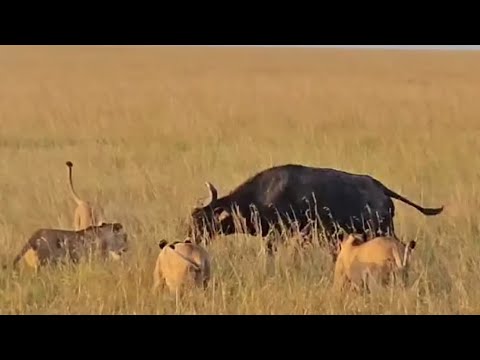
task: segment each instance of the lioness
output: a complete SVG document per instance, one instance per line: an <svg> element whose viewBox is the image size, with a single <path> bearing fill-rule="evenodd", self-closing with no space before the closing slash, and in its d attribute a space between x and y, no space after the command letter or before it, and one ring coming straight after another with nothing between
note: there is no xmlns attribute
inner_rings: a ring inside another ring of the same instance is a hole
<svg viewBox="0 0 480 360"><path fill-rule="evenodd" d="M154 280L153 290L157 289L161 284L163 279L169 289L171 294L176 294L181 287L185 285L190 285L206 288L211 275L211 259L208 253L204 248L197 244L193 243L188 239L183 242L179 242L169 243L165 240L161 240L158 245L161 250L157 258L153 276Z"/></svg>
<svg viewBox="0 0 480 360"><path fill-rule="evenodd" d="M40 229L34 232L22 249L13 261L13 266L16 267L19 261L23 258L27 265L37 270L48 263L54 264L70 260L74 263L78 263L81 258L93 254L100 254L100 257L105 258L109 256L116 260L120 259L121 255L128 250L127 239L127 235L123 227L120 223L104 223L98 226L91 226L86 229L77 231L56 229Z"/></svg>
<svg viewBox="0 0 480 360"><path fill-rule="evenodd" d="M400 271L402 272L406 271L407 264L411 251L415 248L416 244L415 240L410 241L406 246L395 237L376 237L363 243L355 234L351 234L340 244L340 250L335 265L333 285L335 289L342 289L346 281L350 281L353 286L358 289L363 285L368 289L372 286L371 280L378 284L385 285L388 281L390 276Z"/></svg>
<svg viewBox="0 0 480 360"><path fill-rule="evenodd" d="M105 222L103 214L103 210L98 206L94 206L90 203L79 198L77 194L74 189L72 176L72 170L73 164L71 161L67 161L66 164L68 168L68 172L69 186L71 194L77 205L74 212L74 230L80 230L85 229L90 226L99 225Z"/></svg>

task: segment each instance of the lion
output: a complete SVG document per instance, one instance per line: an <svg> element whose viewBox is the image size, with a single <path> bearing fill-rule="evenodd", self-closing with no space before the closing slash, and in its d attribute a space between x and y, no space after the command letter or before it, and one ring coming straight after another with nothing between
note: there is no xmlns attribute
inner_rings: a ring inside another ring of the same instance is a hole
<svg viewBox="0 0 480 360"><path fill-rule="evenodd" d="M408 262L411 252L416 247L416 242L413 240L406 245L395 237L385 237L387 236L376 237L363 243L355 234L350 234L340 245L340 249L335 264L333 287L341 290L348 280L358 291L362 287L369 290L373 284L382 285L386 285L392 274L402 273L405 281Z"/></svg>
<svg viewBox="0 0 480 360"><path fill-rule="evenodd" d="M152 290L156 290L164 281L172 295L177 294L180 289L185 286L194 286L206 288L211 276L211 258L208 252L201 246L192 242L188 237L185 241L169 243L165 240L161 240L158 245L161 250L157 258L153 276L154 278L154 284Z"/></svg>
<svg viewBox="0 0 480 360"><path fill-rule="evenodd" d="M74 224L73 226L76 231L80 230L85 229L90 226L99 225L105 222L103 211L100 206L93 206L90 202L82 200L77 194L74 189L72 176L72 170L73 164L71 161L67 161L69 185L71 194L77 205L74 212Z"/></svg>
<svg viewBox="0 0 480 360"><path fill-rule="evenodd" d="M128 237L122 224L118 223L102 223L101 225L89 227L79 231L45 228L39 229L35 231L15 258L13 262L14 269L22 257L27 265L37 271L42 267L48 264L66 263L68 260L75 264L84 258L91 254L99 254L101 258L105 259L109 256L115 260L119 260L128 249L127 239Z"/></svg>

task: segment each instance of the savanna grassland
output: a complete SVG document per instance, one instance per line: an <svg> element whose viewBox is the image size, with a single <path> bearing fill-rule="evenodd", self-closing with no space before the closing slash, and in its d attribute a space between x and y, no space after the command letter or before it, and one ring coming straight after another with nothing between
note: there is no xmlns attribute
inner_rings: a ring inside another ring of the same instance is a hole
<svg viewBox="0 0 480 360"><path fill-rule="evenodd" d="M122 222L130 234L130 251L123 262L103 264L96 262L58 268L47 268L37 275L22 265L16 273L10 269L0 272L0 314L407 314L467 314L480 312L480 190L478 186L480 179L480 52L437 52L252 48L84 47L0 47L0 239L2 264L9 264L34 230L40 227L72 228L74 203L68 191L66 161L74 162L74 183L81 197L102 203L109 220ZM349 293L341 296L331 291L333 263L324 251L315 247L296 260L281 252L274 275L264 272L261 239L242 235L219 238L209 247L214 260L214 277L206 293L188 293L178 302L167 294L151 295L152 275L160 238L174 239L178 224L207 192L204 181L211 181L222 195L264 167L285 163L298 163L370 174L405 196L425 206L446 206L442 215L429 218L397 201L396 229L399 237L417 240L408 288L391 288L367 297Z"/></svg>

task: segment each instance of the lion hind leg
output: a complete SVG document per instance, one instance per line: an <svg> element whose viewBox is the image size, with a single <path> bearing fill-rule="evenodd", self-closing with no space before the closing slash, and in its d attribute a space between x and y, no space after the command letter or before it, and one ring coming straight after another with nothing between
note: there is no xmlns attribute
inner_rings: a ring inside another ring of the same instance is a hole
<svg viewBox="0 0 480 360"><path fill-rule="evenodd" d="M162 287L164 285L163 276L163 272L162 274L160 259L157 259L153 275L153 279L152 292L154 292L158 289Z"/></svg>
<svg viewBox="0 0 480 360"><path fill-rule="evenodd" d="M336 291L340 291L344 288L347 278L346 274L346 270L344 266L342 260L338 259L335 264L334 274L333 285L333 289Z"/></svg>
<svg viewBox="0 0 480 360"><path fill-rule="evenodd" d="M82 225L81 220L81 216L78 206L74 213L74 223L73 221L74 230L77 231L81 230Z"/></svg>

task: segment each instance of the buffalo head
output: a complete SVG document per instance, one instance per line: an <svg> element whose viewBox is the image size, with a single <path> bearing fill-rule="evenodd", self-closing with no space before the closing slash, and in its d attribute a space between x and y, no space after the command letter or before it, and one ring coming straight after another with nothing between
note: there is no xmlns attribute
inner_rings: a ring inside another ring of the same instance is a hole
<svg viewBox="0 0 480 360"><path fill-rule="evenodd" d="M201 204L194 208L190 215L189 224L188 236L192 238L197 242L204 240L209 241L216 233L220 233L227 235L234 233L235 229L230 200L228 197L218 198L218 192L214 186L211 183L207 182L205 184L209 192L209 198Z"/></svg>

